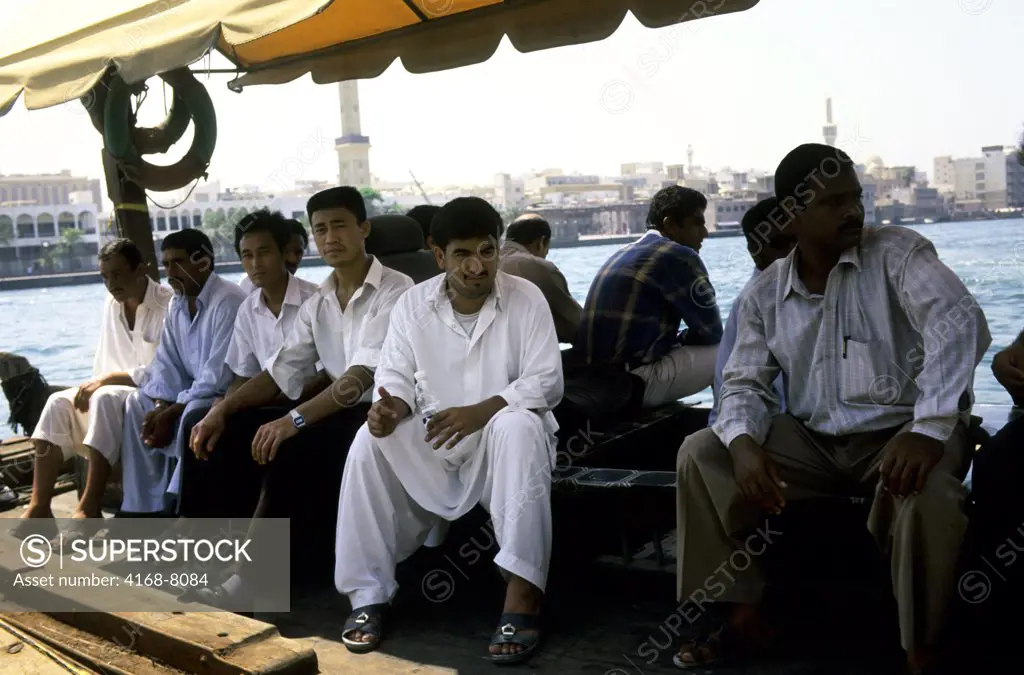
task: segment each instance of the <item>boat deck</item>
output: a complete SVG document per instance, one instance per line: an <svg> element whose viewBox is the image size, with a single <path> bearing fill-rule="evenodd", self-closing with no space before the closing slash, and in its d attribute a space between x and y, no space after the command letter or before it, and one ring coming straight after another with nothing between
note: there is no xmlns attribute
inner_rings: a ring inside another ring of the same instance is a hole
<svg viewBox="0 0 1024 675"><path fill-rule="evenodd" d="M555 493L556 544L547 597L548 625L543 650L521 670L562 675L643 675L678 672L671 659L680 642L714 620L714 609L701 616L680 613L675 600L674 532L648 537L619 536L623 521L642 531L645 523L673 521L671 488L658 485L655 500L633 500L629 497L644 490L573 487ZM862 505L837 504L838 510L800 509L794 503L786 520L773 527L787 544L773 548L763 562L769 570L789 569L773 586L767 602L782 635L776 654L755 664L740 664L714 672L783 675L819 673L858 675L901 672L902 658L884 560L873 550L863 525ZM276 625L282 635L316 650L320 673L419 674L495 672L485 652L503 600L503 582L485 554L472 564L457 551L468 542L486 554L496 546L484 528L484 515L477 511L453 526L443 547L422 550L398 568L400 588L383 645L377 653L363 656L349 655L339 638L349 608L326 577L294 589L290 614L258 614L256 619ZM984 418L984 430L993 434L1014 415L1008 406L978 406L974 413ZM76 500L72 490L56 497L53 510L58 517L69 517ZM964 647L960 650L971 666L951 672L980 672L979 652ZM0 514L8 519L20 515L20 507ZM650 540L661 541L656 551Z"/></svg>

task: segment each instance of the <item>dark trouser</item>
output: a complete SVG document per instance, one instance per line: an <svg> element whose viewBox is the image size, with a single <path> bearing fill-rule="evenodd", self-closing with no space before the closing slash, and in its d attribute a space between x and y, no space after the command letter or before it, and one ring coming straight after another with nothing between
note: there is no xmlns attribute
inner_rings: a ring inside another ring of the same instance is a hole
<svg viewBox="0 0 1024 675"><path fill-rule="evenodd" d="M287 408L264 408L240 412L231 418L215 450L206 461L198 460L192 452L185 453L181 515L192 518L289 518L290 522L292 560L315 563L315 571L332 569L339 492L343 469L351 441L366 418L370 404L361 404L307 428L281 445L274 460L268 465L257 464L251 455L252 439L261 425L287 415ZM268 556L260 555L261 542L278 549L281 543L258 537L258 521L253 521L249 531L254 564ZM245 577L252 576L257 584L261 572L255 564L238 571Z"/></svg>
<svg viewBox="0 0 1024 675"><path fill-rule="evenodd" d="M972 490L968 503L970 522L960 561L958 588L961 599L957 624L959 629L990 642L985 651L1014 644L1019 638L1020 614L1024 601L1024 480L1024 415L1009 423L985 443L975 456L972 474Z"/></svg>

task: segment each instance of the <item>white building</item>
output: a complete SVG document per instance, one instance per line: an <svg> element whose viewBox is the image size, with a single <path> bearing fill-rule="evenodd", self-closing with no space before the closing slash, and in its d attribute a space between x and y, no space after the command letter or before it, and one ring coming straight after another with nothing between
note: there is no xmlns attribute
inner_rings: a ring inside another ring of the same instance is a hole
<svg viewBox="0 0 1024 675"><path fill-rule="evenodd" d="M526 205L525 188L525 182L519 178L513 178L508 174L500 173L495 175L495 185L493 197L493 203L496 208L503 209L520 208Z"/></svg>
<svg viewBox="0 0 1024 675"><path fill-rule="evenodd" d="M969 212L979 210L994 211L1003 209L1024 207L1024 168L1017 159L1016 149L997 145L983 147L981 156L955 159L950 156L936 157L934 161L935 186L941 192L954 195L957 210Z"/></svg>
<svg viewBox="0 0 1024 675"><path fill-rule="evenodd" d="M0 276L19 276L35 272L58 273L93 268L100 243L98 228L98 208L91 200L91 193L69 193L67 197L75 196L77 203L10 205L0 206ZM78 230L82 237L71 251L58 249L64 240L62 235L69 230Z"/></svg>

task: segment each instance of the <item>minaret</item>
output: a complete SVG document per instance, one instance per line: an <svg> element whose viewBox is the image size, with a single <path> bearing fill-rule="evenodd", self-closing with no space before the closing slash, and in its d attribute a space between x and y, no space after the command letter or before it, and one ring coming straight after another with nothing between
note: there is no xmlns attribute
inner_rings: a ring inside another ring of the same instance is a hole
<svg viewBox="0 0 1024 675"><path fill-rule="evenodd" d="M687 172L688 173L692 174L694 168L693 161L694 151L692 145L688 145L687 152L687 157L688 161Z"/></svg>
<svg viewBox="0 0 1024 675"><path fill-rule="evenodd" d="M336 139L335 146L339 163L339 184L357 187L371 187L371 177L369 163L370 139L366 136L362 136L357 81L352 80L339 83L340 106L342 135Z"/></svg>
<svg viewBox="0 0 1024 675"><path fill-rule="evenodd" d="M832 110L832 102L830 97L826 99L826 123L823 127L823 134L825 143L830 146L834 146L837 138L837 126L833 123Z"/></svg>

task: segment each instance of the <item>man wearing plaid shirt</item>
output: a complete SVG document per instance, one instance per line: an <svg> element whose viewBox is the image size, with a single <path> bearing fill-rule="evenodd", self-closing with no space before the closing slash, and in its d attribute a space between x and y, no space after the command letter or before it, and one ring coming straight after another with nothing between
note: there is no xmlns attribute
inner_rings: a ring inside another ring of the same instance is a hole
<svg viewBox="0 0 1024 675"><path fill-rule="evenodd" d="M645 382L644 407L655 407L701 391L712 384L717 348L723 334L723 324L707 271L698 253L707 234L704 216L707 200L700 192L680 186L670 186L659 191L652 201L648 216L648 232L639 240L614 254L598 272L588 294L574 346L588 364L622 364Z"/></svg>

